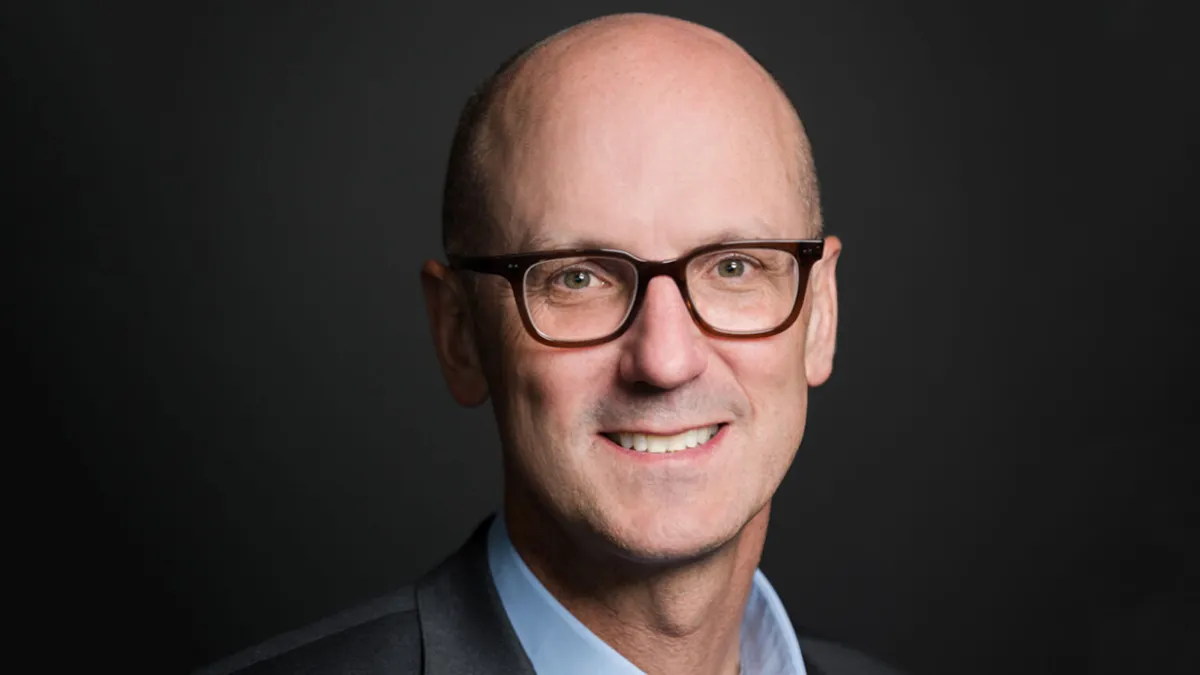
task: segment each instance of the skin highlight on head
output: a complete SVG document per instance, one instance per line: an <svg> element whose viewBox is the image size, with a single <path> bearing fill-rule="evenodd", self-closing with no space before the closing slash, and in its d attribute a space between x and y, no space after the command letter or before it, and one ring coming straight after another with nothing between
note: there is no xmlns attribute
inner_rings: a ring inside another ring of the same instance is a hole
<svg viewBox="0 0 1200 675"><path fill-rule="evenodd" d="M453 396L467 406L492 400L505 454L505 518L514 544L535 575L577 618L636 665L650 673L735 673L741 613L763 548L771 498L789 468L804 433L808 387L823 383L832 369L837 313L834 271L841 243L828 236L823 259L812 267L799 320L775 337L727 340L706 335L695 325L673 281L652 279L639 315L628 332L612 342L581 349L547 347L525 333L510 286L497 276L467 283L438 262L427 262L421 276L439 358ZM820 210L808 142L795 111L771 76L735 43L712 30L671 18L622 14L581 24L536 45L505 71L483 117L471 158L487 182L488 254L582 247L617 248L651 260L672 259L715 240L812 238L821 232ZM614 449L605 432L668 433L721 423L714 452L667 461L641 461Z"/></svg>

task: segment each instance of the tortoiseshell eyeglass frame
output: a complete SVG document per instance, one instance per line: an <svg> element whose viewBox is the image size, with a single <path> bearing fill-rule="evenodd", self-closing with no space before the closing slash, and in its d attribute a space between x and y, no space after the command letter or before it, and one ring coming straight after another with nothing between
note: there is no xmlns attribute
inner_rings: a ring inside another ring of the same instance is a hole
<svg viewBox="0 0 1200 675"><path fill-rule="evenodd" d="M701 330L710 336L739 339L768 337L786 331L799 316L805 296L811 267L823 256L824 239L798 240L749 240L717 243L698 248L679 258L662 261L645 260L623 250L611 249L578 249L542 251L495 256L447 256L451 269L501 276L511 285L522 321L529 335L542 344L555 347L578 348L595 346L618 338L633 324L640 310L650 280L659 276L667 276L673 279L694 321ZM615 330L600 338L578 341L555 340L540 332L530 317L524 291L524 279L530 267L549 259L595 256L621 259L629 262L636 271L637 285L633 301L625 318ZM799 271L798 289L790 312L780 324L772 328L754 332L729 332L718 329L707 323L695 308L688 289L686 273L689 263L699 256L735 249L768 249L788 252L796 259Z"/></svg>

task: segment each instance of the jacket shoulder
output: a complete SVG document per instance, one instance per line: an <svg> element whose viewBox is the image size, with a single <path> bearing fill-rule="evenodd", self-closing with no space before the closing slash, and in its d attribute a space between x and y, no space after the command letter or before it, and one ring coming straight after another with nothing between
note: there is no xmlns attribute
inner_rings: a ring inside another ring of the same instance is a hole
<svg viewBox="0 0 1200 675"><path fill-rule="evenodd" d="M372 600L294 631L282 634L196 671L193 675L270 675L276 673L302 673L311 675L353 672L365 675L377 673L419 674L421 665L421 639L413 589L409 587Z"/></svg>
<svg viewBox="0 0 1200 675"><path fill-rule="evenodd" d="M821 675L903 675L902 672L869 655L833 641L811 636L801 635L798 638L805 661L814 664Z"/></svg>

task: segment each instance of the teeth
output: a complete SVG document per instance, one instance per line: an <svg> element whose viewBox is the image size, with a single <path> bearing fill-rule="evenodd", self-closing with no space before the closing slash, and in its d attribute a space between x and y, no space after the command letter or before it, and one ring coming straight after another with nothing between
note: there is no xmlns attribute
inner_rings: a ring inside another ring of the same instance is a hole
<svg viewBox="0 0 1200 675"><path fill-rule="evenodd" d="M719 424L707 427L691 429L672 436L660 436L626 432L607 434L610 439L627 449L632 449L640 452L661 453L668 453L695 447L708 441L718 432Z"/></svg>

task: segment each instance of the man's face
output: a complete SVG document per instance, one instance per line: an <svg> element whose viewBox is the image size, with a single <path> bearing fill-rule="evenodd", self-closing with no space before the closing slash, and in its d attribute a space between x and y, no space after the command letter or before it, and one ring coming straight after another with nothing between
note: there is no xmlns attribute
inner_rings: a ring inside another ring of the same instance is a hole
<svg viewBox="0 0 1200 675"><path fill-rule="evenodd" d="M724 339L707 336L695 325L673 280L663 276L651 281L637 319L617 340L587 348L548 347L526 334L511 287L500 277L483 276L478 285L476 335L505 450L508 490L521 490L570 531L591 534L622 555L639 560L674 560L695 556L727 542L768 503L790 465L803 434L810 374L806 372L806 345L812 292L807 293L804 312L788 331L763 339ZM813 227L797 186L794 142L784 116L769 103L687 85L665 95L660 89L611 90L594 83L556 88L553 103L511 125L513 135L491 169L497 178L493 207L511 248L500 253L567 248L616 248L653 260L677 258L702 245L722 240L806 238ZM670 453L636 452L613 442L615 433L667 435L716 427L716 436L696 448Z"/></svg>

